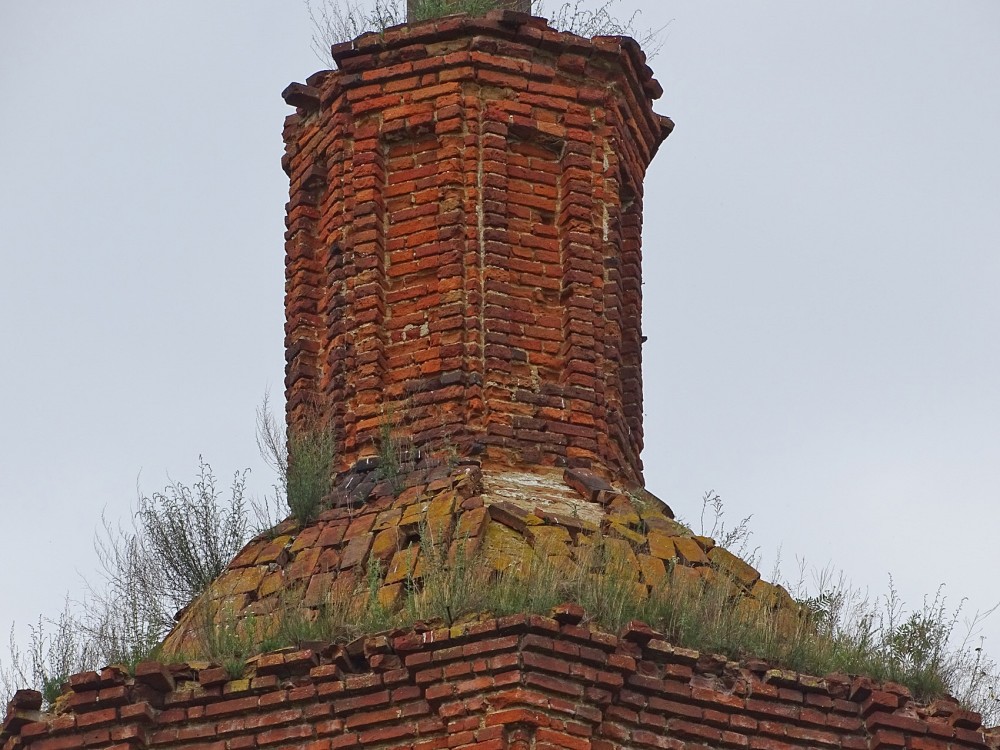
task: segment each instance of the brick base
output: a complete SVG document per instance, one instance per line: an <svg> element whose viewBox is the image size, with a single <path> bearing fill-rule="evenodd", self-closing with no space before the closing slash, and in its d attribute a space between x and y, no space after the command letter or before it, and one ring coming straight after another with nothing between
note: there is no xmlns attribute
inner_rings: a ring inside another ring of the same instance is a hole
<svg viewBox="0 0 1000 750"><path fill-rule="evenodd" d="M242 679L230 679L218 666L140 664L134 679L115 669L75 676L53 715L40 713L40 694L22 690L11 705L0 735L4 750L52 750L177 748L187 750L246 750L257 747L333 750L352 748L574 750L743 748L749 750L792 750L812 748L943 750L999 748L1000 736L982 731L979 717L946 700L919 706L903 687L836 675L821 679L673 647L640 625L615 636L581 627L578 607L555 610L555 618L522 615L442 629L379 635L341 646L262 655Z"/></svg>

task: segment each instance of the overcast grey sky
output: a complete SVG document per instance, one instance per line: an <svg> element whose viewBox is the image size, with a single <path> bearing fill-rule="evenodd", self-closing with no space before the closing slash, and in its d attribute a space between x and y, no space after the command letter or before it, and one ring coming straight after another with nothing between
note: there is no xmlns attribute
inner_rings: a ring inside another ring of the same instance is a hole
<svg viewBox="0 0 1000 750"><path fill-rule="evenodd" d="M890 574L911 604L943 582L953 603L968 596L970 613L999 601L997 533L1000 529L1000 137L1000 3L907 0L623 2L621 9L642 7L646 26L669 24L662 53L651 62L666 92L656 109L677 121L646 179L645 285L646 484L696 526L702 493L711 488L723 495L732 521L752 513L755 538L769 562L780 545L785 560L841 567L858 585L884 592ZM254 444L254 410L268 387L280 407L282 373L283 211L288 185L280 169L283 86L317 70L305 7L298 1L0 0L0 399L0 495L4 533L0 551L0 633L57 611L95 566L91 537L104 507L111 518L126 518L138 483L148 494L168 478L191 481L201 452L225 482L235 469L251 466L256 493L270 485ZM987 625L993 655L1000 655L999 615Z"/></svg>

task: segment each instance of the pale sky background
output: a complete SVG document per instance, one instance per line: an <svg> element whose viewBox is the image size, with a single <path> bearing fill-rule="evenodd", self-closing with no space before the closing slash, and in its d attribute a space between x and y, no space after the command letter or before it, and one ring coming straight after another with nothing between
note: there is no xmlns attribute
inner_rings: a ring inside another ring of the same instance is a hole
<svg viewBox="0 0 1000 750"><path fill-rule="evenodd" d="M724 496L731 521L749 515L767 566L780 546L790 576L796 556L842 568L857 585L884 593L890 575L911 605L944 582L951 602L967 597L969 614L1000 602L1000 205L1000 2L903 0L623 2L621 10L642 7L645 26L668 25L662 53L651 62L667 93L655 107L677 121L646 179L645 282L646 484L696 525L702 493L712 488ZM268 387L280 407L283 370L283 209L288 185L280 167L283 87L321 67L310 49L310 23L299 1L0 0L0 509L0 655L9 626L56 614L96 566L91 537L102 513L126 519L139 483L148 494L173 477L190 483L201 452L225 484L237 468L253 467L251 486L259 495L271 484L254 442L254 411ZM1000 612L985 627L993 655L1000 656Z"/></svg>

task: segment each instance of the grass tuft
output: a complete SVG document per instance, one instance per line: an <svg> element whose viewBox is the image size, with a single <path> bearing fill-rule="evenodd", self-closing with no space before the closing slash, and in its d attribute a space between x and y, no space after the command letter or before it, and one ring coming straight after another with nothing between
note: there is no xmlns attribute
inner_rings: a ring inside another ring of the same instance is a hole
<svg viewBox="0 0 1000 750"><path fill-rule="evenodd" d="M405 0L304 0L313 27L312 46L317 57L326 65L335 65L329 49L333 45L351 40L367 32L380 33L407 20ZM634 37L645 50L648 58L652 58L663 46L665 25L659 28L646 28L637 24L641 11L624 14L616 13L621 0L604 0L596 5L582 0L555 1L535 0L532 5L534 15L547 17L554 28L588 38L601 35ZM481 15L497 7L497 0L420 0L415 7L415 20L420 21L457 13Z"/></svg>
<svg viewBox="0 0 1000 750"><path fill-rule="evenodd" d="M331 490L335 442L329 430L316 428L291 433L288 440L287 499L289 508L300 524L305 525L313 521L322 509L322 502Z"/></svg>
<svg viewBox="0 0 1000 750"><path fill-rule="evenodd" d="M388 482L394 494L398 496L404 488L405 475L412 469L416 455L411 440L399 437L400 432L394 411L388 410L382 417L379 427L379 437L377 446L379 459L377 474L379 480Z"/></svg>

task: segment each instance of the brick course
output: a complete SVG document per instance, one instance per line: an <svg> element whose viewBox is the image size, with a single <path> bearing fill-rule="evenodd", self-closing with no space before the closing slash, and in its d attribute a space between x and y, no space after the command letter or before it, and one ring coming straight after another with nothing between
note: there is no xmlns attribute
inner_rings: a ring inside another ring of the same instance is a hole
<svg viewBox="0 0 1000 750"><path fill-rule="evenodd" d="M481 18L455 17L393 29L333 48L339 71L319 73L284 93L297 112L286 120L284 167L291 180L286 236L286 395L290 430L301 429L316 419L333 427L342 469L373 451L382 423L389 419L419 445L447 443L508 462L588 467L640 482L642 444L640 235L643 174L672 123L651 110L660 89L633 40L607 37L590 40L551 30L543 20L507 10Z"/></svg>
<svg viewBox="0 0 1000 750"><path fill-rule="evenodd" d="M638 623L615 636L579 627L580 608L570 605L547 617L519 615L450 628L405 631L370 637L346 646L331 645L264 655L238 679L228 679L213 665L141 663L134 678L114 669L77 675L53 714L40 712L41 695L21 690L9 708L0 735L4 750L147 750L246 750L265 747L334 750L338 748L474 749L615 750L619 748L785 750L813 748L936 750L1000 748L1000 734L983 731L978 716L945 699L920 706L902 686L834 674L822 679L674 647Z"/></svg>

